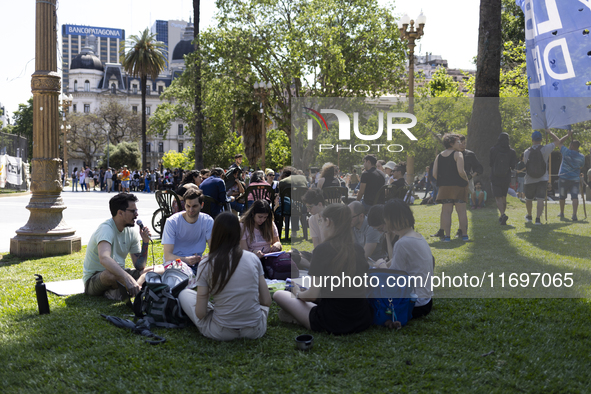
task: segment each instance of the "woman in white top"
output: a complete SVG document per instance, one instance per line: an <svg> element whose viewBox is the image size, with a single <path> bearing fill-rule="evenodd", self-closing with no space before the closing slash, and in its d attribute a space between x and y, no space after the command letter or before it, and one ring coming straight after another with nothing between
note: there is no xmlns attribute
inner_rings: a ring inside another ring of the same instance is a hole
<svg viewBox="0 0 591 394"><path fill-rule="evenodd" d="M407 272L409 276L421 277L423 283L415 282L415 289L418 299L413 310L413 318L417 318L429 314L433 305L432 298L433 292L430 286L429 280L433 277L434 261L429 245L422 235L418 233L414 230L414 216L409 206L402 199L394 199L385 204L384 211L384 218L387 228L400 237L394 245L393 250L393 256L389 268Z"/></svg>
<svg viewBox="0 0 591 394"><path fill-rule="evenodd" d="M264 276L260 259L252 253L242 250L240 246L240 225L237 217L228 211L216 217L212 231L210 253L199 265L197 272L197 291L185 289L178 295L183 310L198 328L202 335L216 340L225 341L241 338L257 339L266 333L268 312L271 304L271 297ZM213 303L208 302L213 296Z"/></svg>
<svg viewBox="0 0 591 394"><path fill-rule="evenodd" d="M81 190L82 191L84 191L85 188L87 192L88 190L87 183L86 185L85 180L86 174L84 170L82 170L78 172L79 176L79 182Z"/></svg>

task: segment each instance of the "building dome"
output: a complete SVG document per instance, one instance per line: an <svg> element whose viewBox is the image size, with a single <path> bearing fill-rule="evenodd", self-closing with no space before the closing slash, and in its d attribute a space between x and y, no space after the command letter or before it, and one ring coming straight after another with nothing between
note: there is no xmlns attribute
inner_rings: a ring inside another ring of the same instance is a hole
<svg viewBox="0 0 591 394"><path fill-rule="evenodd" d="M92 34L88 39L88 45L84 47L80 53L72 59L70 66L70 70L77 69L86 69L93 70L104 71L103 65L99 58L95 55L94 50L96 39Z"/></svg>
<svg viewBox="0 0 591 394"><path fill-rule="evenodd" d="M178 42L174 49L172 57L172 60L183 60L185 55L192 53L194 51L194 47L191 41L189 40L183 40Z"/></svg>
<svg viewBox="0 0 591 394"><path fill-rule="evenodd" d="M193 25L190 21L185 29L183 36L183 39L177 43L173 51L172 60L183 60L185 55L192 53L194 51L194 47L192 41L194 38L194 29Z"/></svg>

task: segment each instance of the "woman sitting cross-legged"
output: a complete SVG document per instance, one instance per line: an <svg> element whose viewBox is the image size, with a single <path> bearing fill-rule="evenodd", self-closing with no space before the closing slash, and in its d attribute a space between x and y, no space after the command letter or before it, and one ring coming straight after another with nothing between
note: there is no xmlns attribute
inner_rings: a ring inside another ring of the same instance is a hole
<svg viewBox="0 0 591 394"><path fill-rule="evenodd" d="M425 316L431 311L432 305L432 298L433 292L429 285L429 279L433 277L434 261L432 253L429 245L423 236L414 230L414 226L415 222L413 214L409 206L402 199L396 199L388 201L384 207L384 217L387 228L400 237L393 247L393 256L389 268L396 270L401 270L407 272L409 276L417 278L420 276L421 280L415 284L415 293L419 296L412 313L414 318Z"/></svg>
<svg viewBox="0 0 591 394"><path fill-rule="evenodd" d="M257 339L266 333L268 312L271 304L271 297L263 273L263 269L259 258L252 253L242 250L240 246L240 225L237 217L228 211L217 216L214 222L209 255L200 263L197 272L197 292L186 288L178 295L183 310L198 328L202 335L216 340L225 341L241 338ZM208 301L213 296L213 304Z"/></svg>
<svg viewBox="0 0 591 394"><path fill-rule="evenodd" d="M309 273L311 277L309 289L305 290L294 283L294 287L291 293L287 291L277 291L273 298L282 309L279 313L279 319L283 321L302 325L314 331L324 331L335 334L346 334L360 332L368 328L372 323L373 314L369 303L366 297L366 290L363 286L355 287L353 284L331 288L330 282L325 286L321 286L321 280L327 276L333 278L346 276L363 278L368 269L363 248L353 241L351 229L351 211L346 204L331 204L322 211L324 237L325 241L316 247L313 252Z"/></svg>
<svg viewBox="0 0 591 394"><path fill-rule="evenodd" d="M282 246L279 237L278 231L273 219L273 213L270 204L265 200L256 200L241 218L241 227L242 235L240 245L243 249L255 253L258 257L262 257L265 253L278 252L282 250Z"/></svg>

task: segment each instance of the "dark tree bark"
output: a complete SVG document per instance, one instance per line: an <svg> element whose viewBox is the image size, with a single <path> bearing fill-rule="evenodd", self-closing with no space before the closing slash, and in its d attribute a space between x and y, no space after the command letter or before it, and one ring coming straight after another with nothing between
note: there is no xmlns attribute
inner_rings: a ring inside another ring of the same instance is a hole
<svg viewBox="0 0 591 394"><path fill-rule="evenodd" d="M141 95L142 117L142 167L143 171L147 170L147 137L146 114L146 95L147 75L141 75L140 78L141 84L140 89L141 87Z"/></svg>
<svg viewBox="0 0 591 394"><path fill-rule="evenodd" d="M203 140L202 136L203 130L202 96L200 56L197 56L197 60L195 66L195 114L196 118L194 136L195 134L194 146L195 144L195 169L200 169L204 168L203 161ZM199 37L200 7L200 0L193 0L194 16L194 45L195 53L199 55Z"/></svg>
<svg viewBox="0 0 591 394"><path fill-rule="evenodd" d="M470 122L468 128L467 149L474 151L484 167L484 173L480 178L484 187L490 191L490 179L489 150L496 142L501 131L501 117L499 109L500 65L502 50L501 17L502 0L480 0L479 36L478 43L477 66L475 85L475 98Z"/></svg>

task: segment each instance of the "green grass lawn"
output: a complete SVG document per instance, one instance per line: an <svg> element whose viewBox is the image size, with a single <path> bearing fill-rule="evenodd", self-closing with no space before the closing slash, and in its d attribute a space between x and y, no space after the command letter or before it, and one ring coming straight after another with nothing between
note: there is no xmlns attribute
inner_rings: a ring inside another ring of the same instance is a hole
<svg viewBox="0 0 591 394"><path fill-rule="evenodd" d="M293 338L308 330L278 321L276 304L272 306L266 335L261 339L219 343L202 337L195 327L178 330L156 330L168 340L165 344L154 346L144 343L142 337L112 326L100 317L100 313L125 317L131 312L121 303L82 295L59 297L50 294L51 315L38 315L34 289L34 273L41 273L47 281L81 278L84 251L73 255L24 261L8 255L0 255L0 382L3 392L152 392L405 392L590 392L589 368L591 364L591 305L587 298L509 298L517 296L531 297L531 293L522 289L489 289L455 293L437 290L432 313L425 318L413 321L398 332L375 326L362 334L340 337L315 333L314 349L306 353L295 350ZM537 297L562 295L588 297L591 269L589 257L589 223L585 220L575 223L557 220L558 205L549 205L548 223L542 226L524 225L525 205L511 198L508 227L498 225L496 209L490 208L469 212L469 243L453 240L447 245L427 236L438 230L440 206L415 206L416 229L426 237L436 258L436 272L456 275L486 271L495 273L573 272L575 285L564 293L541 288ZM308 251L311 245L296 237L294 247ZM154 248L156 262L161 261L162 249L157 242ZM453 232L458 227L454 216Z"/></svg>

